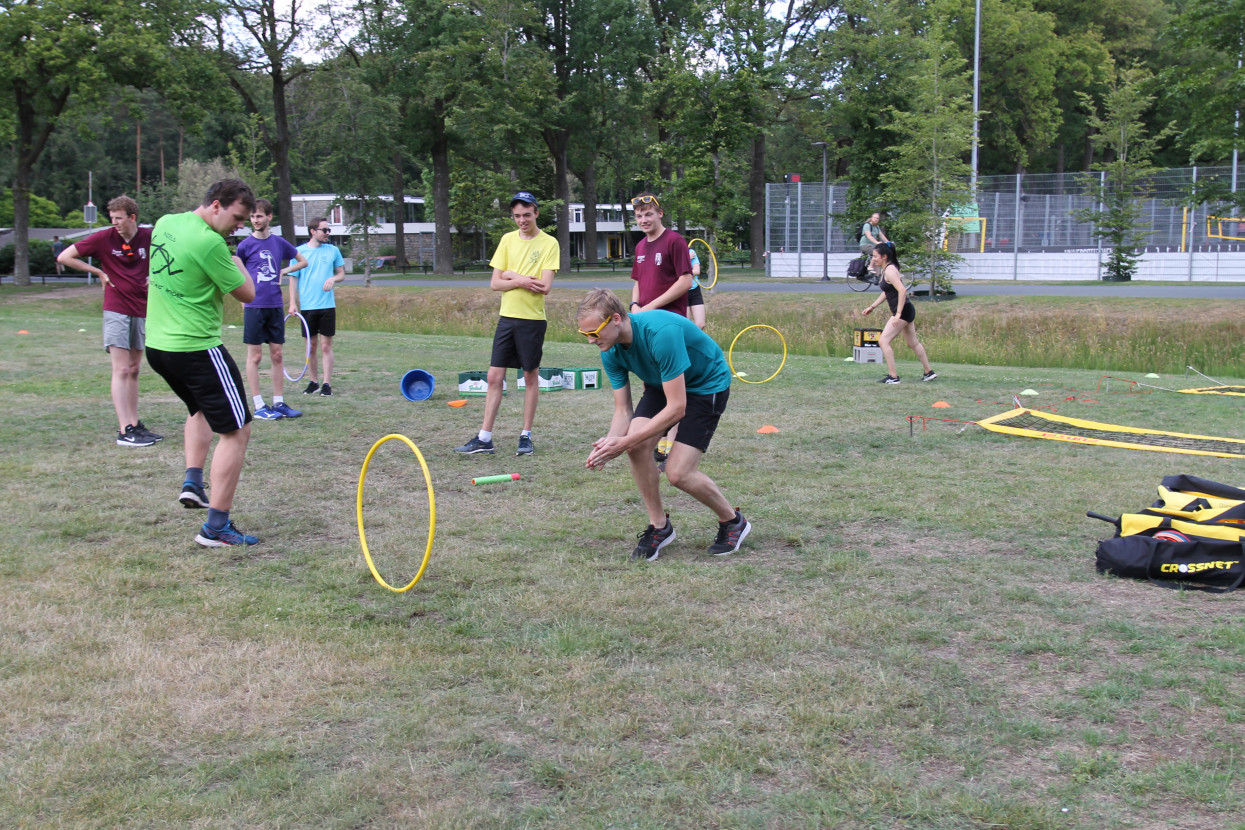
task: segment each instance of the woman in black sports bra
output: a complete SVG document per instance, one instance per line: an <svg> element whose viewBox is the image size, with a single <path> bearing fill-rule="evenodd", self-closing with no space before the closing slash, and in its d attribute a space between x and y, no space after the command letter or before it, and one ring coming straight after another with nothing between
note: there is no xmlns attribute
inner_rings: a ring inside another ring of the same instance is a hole
<svg viewBox="0 0 1245 830"><path fill-rule="evenodd" d="M878 244L874 249L871 260L871 269L882 274L881 296L863 311L866 316L885 300L889 306L892 315L885 325L878 341L888 368L888 375L878 382L886 384L900 384L896 369L892 341L902 333L905 341L916 354L924 369L923 381L932 381L938 376L931 368L925 349L918 339L915 329L915 308L908 298L899 267L894 243L889 241Z"/></svg>

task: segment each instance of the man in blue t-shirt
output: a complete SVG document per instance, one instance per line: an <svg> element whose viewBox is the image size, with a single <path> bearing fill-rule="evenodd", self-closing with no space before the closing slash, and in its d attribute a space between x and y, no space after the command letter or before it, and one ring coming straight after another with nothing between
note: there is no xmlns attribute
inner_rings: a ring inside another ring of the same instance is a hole
<svg viewBox="0 0 1245 830"><path fill-rule="evenodd" d="M697 468L729 399L731 372L720 347L687 317L658 310L629 314L615 294L607 289L592 289L579 306L577 320L580 333L601 350L602 363L614 393L614 412L608 435L595 440L585 467L600 470L609 460L626 452L650 521L632 554L632 559L656 560L661 549L674 540L676 533L662 504L659 472L652 453L660 437L677 424L678 430L666 463L667 481L714 511L718 519L717 537L706 551L716 556L734 553L752 529L749 521L729 502L713 480ZM633 374L644 383L640 403L633 407L629 376Z"/></svg>
<svg viewBox="0 0 1245 830"><path fill-rule="evenodd" d="M305 257L308 264L302 275L290 274L291 292L291 313L300 309L307 324L307 334L310 338L309 381L303 392L309 395L318 392L322 396L332 396L331 379L334 360L333 341L335 334L335 285L345 280L344 261L339 249L330 242L331 228L326 217L316 217L308 224L311 240L296 249ZM319 354L323 353L323 383L320 382Z"/></svg>
<svg viewBox="0 0 1245 830"><path fill-rule="evenodd" d="M285 338L284 305L281 289L281 278L306 266L308 260L285 239L271 234L272 205L267 199L257 199L251 218L253 233L237 245L237 254L256 283L256 295L253 301L244 305L244 342L247 347L247 381L252 393L256 419L270 420L299 417L303 413L284 403L283 390L284 377L283 346ZM272 407L265 405L259 386L259 368L264 343L268 343L274 391ZM291 260L297 261L283 269L282 264ZM291 314L295 306L291 302Z"/></svg>

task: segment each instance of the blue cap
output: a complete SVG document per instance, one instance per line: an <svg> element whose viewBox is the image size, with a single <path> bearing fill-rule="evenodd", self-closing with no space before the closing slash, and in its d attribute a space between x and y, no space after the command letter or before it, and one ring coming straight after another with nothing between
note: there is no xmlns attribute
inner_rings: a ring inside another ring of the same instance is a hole
<svg viewBox="0 0 1245 830"><path fill-rule="evenodd" d="M510 203L511 207L517 202L522 202L530 205L535 208L538 208L538 201L534 195L527 191L520 191L513 196Z"/></svg>

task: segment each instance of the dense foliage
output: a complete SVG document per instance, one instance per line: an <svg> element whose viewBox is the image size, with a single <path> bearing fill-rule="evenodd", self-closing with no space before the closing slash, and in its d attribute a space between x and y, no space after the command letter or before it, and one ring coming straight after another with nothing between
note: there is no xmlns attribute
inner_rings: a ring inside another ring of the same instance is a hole
<svg viewBox="0 0 1245 830"><path fill-rule="evenodd" d="M438 261L472 257L505 220L495 201L520 184L558 203L609 204L648 186L664 194L671 223L704 226L721 247L747 247L760 264L765 183L793 172L816 178L825 141L832 175L852 180L852 216L880 205L898 216L942 212L954 195L943 183L967 170L976 11L972 0L515 0L341 0L319 12L312 0L183 0L130 4L109 0L0 1L0 119L7 186L24 202L26 190L54 202L63 218L86 203L89 174L96 204L125 191L162 210L173 203L182 166L219 160L260 177L280 212L291 192L338 192L365 201L383 195L420 194L439 227L465 229L458 252L440 232ZM1117 150L1098 133L1121 66L1148 76L1137 91L1147 105L1134 119L1157 140L1148 160L1158 166L1223 162L1233 151L1243 74L1241 1L1211 4L1208 0L981 0L980 174L1091 170L1115 162ZM936 93L925 83L932 54L950 74ZM595 249L595 227L588 223L587 248ZM930 236L929 223L903 233Z"/></svg>

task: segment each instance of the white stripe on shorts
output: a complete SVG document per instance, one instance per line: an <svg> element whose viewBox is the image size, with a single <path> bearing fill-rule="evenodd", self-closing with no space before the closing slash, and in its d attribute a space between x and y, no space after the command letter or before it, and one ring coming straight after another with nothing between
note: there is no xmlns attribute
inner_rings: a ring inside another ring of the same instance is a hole
<svg viewBox="0 0 1245 830"><path fill-rule="evenodd" d="M245 424L245 417L246 411L241 392L235 384L220 347L214 347L207 350L210 359L216 370L223 391L228 401L238 429L242 428Z"/></svg>

